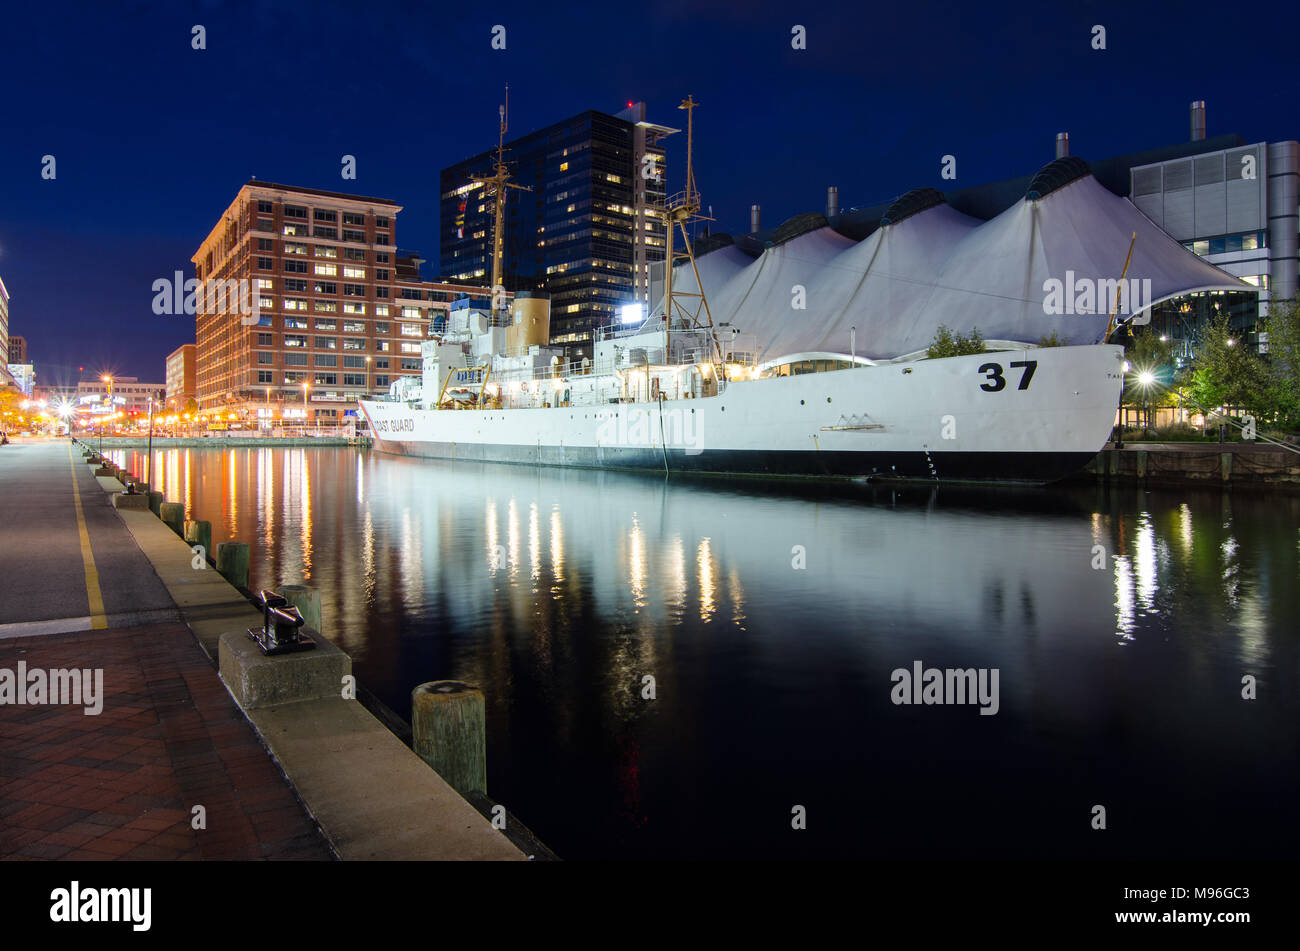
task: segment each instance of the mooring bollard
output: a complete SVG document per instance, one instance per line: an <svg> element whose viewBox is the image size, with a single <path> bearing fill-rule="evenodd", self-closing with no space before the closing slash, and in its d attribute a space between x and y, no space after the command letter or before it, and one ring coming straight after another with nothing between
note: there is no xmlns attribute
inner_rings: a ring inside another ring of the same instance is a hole
<svg viewBox="0 0 1300 951"><path fill-rule="evenodd" d="M161 506L165 499L164 493L160 491L148 491L148 505L150 510L157 516L161 517Z"/></svg>
<svg viewBox="0 0 1300 951"><path fill-rule="evenodd" d="M486 793L486 740L484 695L479 689L458 681L439 681L420 684L412 691L412 712L413 750L462 796L475 791Z"/></svg>
<svg viewBox="0 0 1300 951"><path fill-rule="evenodd" d="M232 584L240 588L247 588L248 584L250 553L248 544L240 542L224 542L217 544L215 551L215 559L218 572Z"/></svg>
<svg viewBox="0 0 1300 951"><path fill-rule="evenodd" d="M159 518L179 536L183 537L184 505L177 502L163 502L160 506Z"/></svg>
<svg viewBox="0 0 1300 951"><path fill-rule="evenodd" d="M202 547L205 559L212 554L211 536L212 538L211 522L204 520L185 520L184 525L184 540L192 546L198 545Z"/></svg>
<svg viewBox="0 0 1300 951"><path fill-rule="evenodd" d="M285 585L278 588L278 593L285 598L289 605L297 608L305 622L305 627L318 633L322 633L321 593L311 586L303 585Z"/></svg>

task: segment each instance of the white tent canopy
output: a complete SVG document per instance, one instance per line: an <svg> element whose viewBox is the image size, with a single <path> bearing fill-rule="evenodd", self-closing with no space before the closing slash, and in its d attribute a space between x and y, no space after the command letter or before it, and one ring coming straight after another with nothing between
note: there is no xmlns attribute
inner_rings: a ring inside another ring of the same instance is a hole
<svg viewBox="0 0 1300 951"><path fill-rule="evenodd" d="M1066 344L1100 343L1107 325L1114 282L1120 277L1134 231L1137 236L1122 298L1121 315L1143 310L1165 299L1197 291L1254 289L1196 256L1155 225L1127 199L1115 196L1088 173L1037 198L1025 198L985 223L940 204L884 225L858 243L825 226L767 250L753 260L732 245L702 256L697 262L715 324L727 322L757 337L760 362L800 352L849 353L851 328L856 328L857 354L877 359L888 359L927 348L941 324L963 334L977 328L985 338L1033 343L1054 332ZM677 268L674 279L683 290L696 289L689 265ZM1091 313L1069 313L1077 302Z"/></svg>

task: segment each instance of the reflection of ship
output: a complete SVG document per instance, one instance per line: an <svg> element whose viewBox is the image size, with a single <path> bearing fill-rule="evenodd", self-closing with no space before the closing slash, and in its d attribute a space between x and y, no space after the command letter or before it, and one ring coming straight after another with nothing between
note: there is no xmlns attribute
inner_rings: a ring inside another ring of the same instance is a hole
<svg viewBox="0 0 1300 951"><path fill-rule="evenodd" d="M507 305L501 287L503 209L508 188L503 115L496 173L482 182L495 204L492 310L453 309L442 335L422 343L423 377L398 380L385 400L360 402L379 450L420 456L538 465L780 475L1042 483L1076 472L1104 445L1114 422L1123 380L1123 349L1094 343L1053 348L1000 339L1003 351L927 360L924 350L878 361L826 346L773 351L788 339L766 319L758 320L765 340L742 332L747 316L769 306L756 295L727 321L715 324L685 224L699 219L700 202L690 165L692 100L688 99L687 187L658 209L667 221L667 261L661 307L638 327L594 331L592 358L570 363L549 342L549 297L522 291ZM959 228L923 199L907 212L927 227ZM871 306L854 303L864 329L872 324ZM685 251L674 255L675 232L679 232ZM853 294L868 286L866 270ZM902 298L883 294L885 307Z"/></svg>

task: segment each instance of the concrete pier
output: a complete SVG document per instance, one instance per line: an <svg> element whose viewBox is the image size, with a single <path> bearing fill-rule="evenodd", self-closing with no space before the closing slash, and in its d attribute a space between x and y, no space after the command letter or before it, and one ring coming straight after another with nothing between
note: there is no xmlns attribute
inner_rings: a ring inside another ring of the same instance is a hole
<svg viewBox="0 0 1300 951"><path fill-rule="evenodd" d="M11 582L0 612L0 666L13 666L19 651L29 666L101 667L106 705L100 718L65 709L77 734L54 755L38 741L52 724L42 707L0 706L0 817L0 857L176 857L523 860L527 857L351 696L342 665L328 675L341 681L332 693L318 670L306 695L240 708L241 691L228 691L213 667L223 635L261 625L262 615L209 564L196 567L190 546L148 509L113 509L109 495L124 488L114 477L96 477L68 442L36 442L0 454L0 475L9 491L0 498L0 518L17 543L0 547L0 570ZM118 727L155 724L175 722L177 745L131 752ZM197 804L219 812L222 822L208 822L213 835L191 828L191 808ZM121 665L122 651L145 657L143 681L126 676ZM262 658L274 678L276 664L295 655ZM254 800L242 798L251 783L258 789Z"/></svg>
<svg viewBox="0 0 1300 951"><path fill-rule="evenodd" d="M1203 486L1229 488L1300 490L1300 454L1268 443L1236 443L1227 448L1216 443L1125 443L1122 447L1108 446L1075 478L1123 484L1139 484L1155 487Z"/></svg>

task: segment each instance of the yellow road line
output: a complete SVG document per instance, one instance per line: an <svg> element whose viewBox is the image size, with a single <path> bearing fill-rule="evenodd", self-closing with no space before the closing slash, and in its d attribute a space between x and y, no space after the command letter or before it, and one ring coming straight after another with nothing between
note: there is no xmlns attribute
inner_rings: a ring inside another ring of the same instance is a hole
<svg viewBox="0 0 1300 951"><path fill-rule="evenodd" d="M107 623L97 569L95 565L79 492L75 459L69 445L69 457L73 475L74 510L76 514L85 574L91 624L91 629L107 629Z"/></svg>

